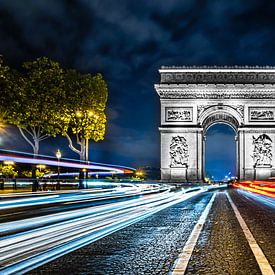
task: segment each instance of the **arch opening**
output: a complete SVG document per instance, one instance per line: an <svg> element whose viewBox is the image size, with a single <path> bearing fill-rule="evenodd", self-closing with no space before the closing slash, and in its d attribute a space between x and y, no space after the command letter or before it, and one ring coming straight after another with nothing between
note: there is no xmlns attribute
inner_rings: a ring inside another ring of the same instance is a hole
<svg viewBox="0 0 275 275"><path fill-rule="evenodd" d="M239 126L239 123L237 119L232 115L227 113L220 112L216 112L206 117L202 124L205 134L209 128L213 125L219 123L223 123L228 125L234 129L236 133Z"/></svg>
<svg viewBox="0 0 275 275"><path fill-rule="evenodd" d="M237 130L235 122L224 120L226 121L212 121L205 129L205 171L204 170L205 177L215 181L225 180L229 180L231 177L235 177L237 174L237 149L236 138Z"/></svg>

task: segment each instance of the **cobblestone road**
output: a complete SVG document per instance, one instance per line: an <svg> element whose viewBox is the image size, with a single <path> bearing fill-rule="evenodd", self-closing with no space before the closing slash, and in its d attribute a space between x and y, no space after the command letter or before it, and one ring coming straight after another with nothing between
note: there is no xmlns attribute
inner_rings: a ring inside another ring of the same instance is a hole
<svg viewBox="0 0 275 275"><path fill-rule="evenodd" d="M162 211L144 220L106 237L92 244L64 256L28 273L31 274L132 274L169 274L177 257L181 252L194 226L211 197L212 193L206 193ZM216 199L211 209L187 267L186 274L248 274L246 275L261 274L260 270L232 208L224 192L229 193L248 226L273 268L275 264L275 209L256 200L247 193L234 190L226 191L217 191Z"/></svg>
<svg viewBox="0 0 275 275"><path fill-rule="evenodd" d="M260 270L257 264L253 254L247 242L243 232L224 192L217 193L216 199L210 212L206 223L197 243L187 268L186 274L252 274L261 274Z"/></svg>
<svg viewBox="0 0 275 275"><path fill-rule="evenodd" d="M37 269L28 274L128 274L167 274L173 263L180 252L204 208L212 195L208 193L176 205L160 212L144 220L106 237L94 243L60 258Z"/></svg>
<svg viewBox="0 0 275 275"><path fill-rule="evenodd" d="M242 216L246 222L256 241L263 251L274 271L275 269L275 208L265 204L256 199L262 197L258 195L251 195L249 193L239 190L230 192L232 198L235 204L238 208Z"/></svg>

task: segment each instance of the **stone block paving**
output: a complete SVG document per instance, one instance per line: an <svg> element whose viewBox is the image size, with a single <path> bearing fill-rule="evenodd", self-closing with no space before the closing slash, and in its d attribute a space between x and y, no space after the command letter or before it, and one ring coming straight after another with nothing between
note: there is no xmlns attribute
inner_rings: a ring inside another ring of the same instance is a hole
<svg viewBox="0 0 275 275"><path fill-rule="evenodd" d="M206 205L210 201L211 194L207 193L194 198L166 209L146 219L110 235L89 245L57 259L28 273L29 274L112 274L118 275L121 274L167 274L184 246L193 228Z"/></svg>
<svg viewBox="0 0 275 275"><path fill-rule="evenodd" d="M275 211L274 207L265 204L253 199L253 195L251 198L247 192L239 190L231 190L230 194L232 199L240 212L246 223L253 235L256 241L263 251L266 257L275 272ZM254 195L259 197L259 195Z"/></svg>
<svg viewBox="0 0 275 275"><path fill-rule="evenodd" d="M219 275L226 274L244 274L246 275L261 274L259 267L242 230L228 201L224 192L219 192L210 211L208 218L201 233L190 260L185 274L215 274Z"/></svg>

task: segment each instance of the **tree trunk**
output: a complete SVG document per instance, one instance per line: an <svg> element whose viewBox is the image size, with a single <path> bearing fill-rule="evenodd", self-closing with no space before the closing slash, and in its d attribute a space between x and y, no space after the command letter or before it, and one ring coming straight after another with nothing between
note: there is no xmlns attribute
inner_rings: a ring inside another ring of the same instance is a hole
<svg viewBox="0 0 275 275"><path fill-rule="evenodd" d="M86 140L82 138L79 144L80 144L80 160L83 161L87 160L85 159L86 155L86 146L85 142ZM84 189L85 172L85 170L83 171L82 167L79 172L79 184L78 189ZM80 162L82 163L84 162Z"/></svg>
<svg viewBox="0 0 275 275"><path fill-rule="evenodd" d="M36 166L34 163L32 166L32 177L33 181L32 186L32 191L34 192L38 191L39 185L38 178L37 180L36 173ZM34 159L38 157L37 156L39 152L39 142L38 138L33 138L34 140L33 153L34 153L33 157Z"/></svg>
<svg viewBox="0 0 275 275"><path fill-rule="evenodd" d="M72 140L68 134L66 132L65 135L67 138L69 142L69 148L73 151L79 155L82 165L84 160L84 163L88 163L88 141L90 140L83 138L81 139L80 140L78 135L76 135L77 143L79 147L80 145L80 149L77 149L73 144ZM82 189L84 188L84 184L85 174L87 179L88 177L88 172L85 173L85 169L83 172L83 169L80 169L79 174L79 184L78 189Z"/></svg>
<svg viewBox="0 0 275 275"><path fill-rule="evenodd" d="M33 149L33 158L35 159L37 156L39 152L39 142L47 137L45 136L41 136L39 132L40 131L35 128L30 129L32 130L24 129L18 127L19 130L24 139L30 144ZM34 163L32 166L32 177L33 181L32 186L32 191L35 192L38 190L39 185L38 181L36 177L36 166Z"/></svg>
<svg viewBox="0 0 275 275"><path fill-rule="evenodd" d="M85 141L86 146L85 151L85 159L87 164L89 164L89 155L88 157L89 151L88 152L89 148L89 141L87 138ZM86 175L86 179L87 181L89 177L88 170L87 168Z"/></svg>

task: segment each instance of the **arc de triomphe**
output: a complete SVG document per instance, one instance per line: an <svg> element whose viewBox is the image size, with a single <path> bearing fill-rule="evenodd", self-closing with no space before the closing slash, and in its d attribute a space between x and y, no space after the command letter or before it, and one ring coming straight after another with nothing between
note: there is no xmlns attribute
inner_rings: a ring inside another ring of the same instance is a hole
<svg viewBox="0 0 275 275"><path fill-rule="evenodd" d="M155 88L160 97L161 107L161 125L159 129L161 136L161 180L184 181L202 181L205 176L205 137L207 129L213 124L222 122L231 126L236 133L237 178L242 179L259 179L268 178L275 175L275 68L267 67L162 67L159 71L161 77L160 84L156 84Z"/></svg>

